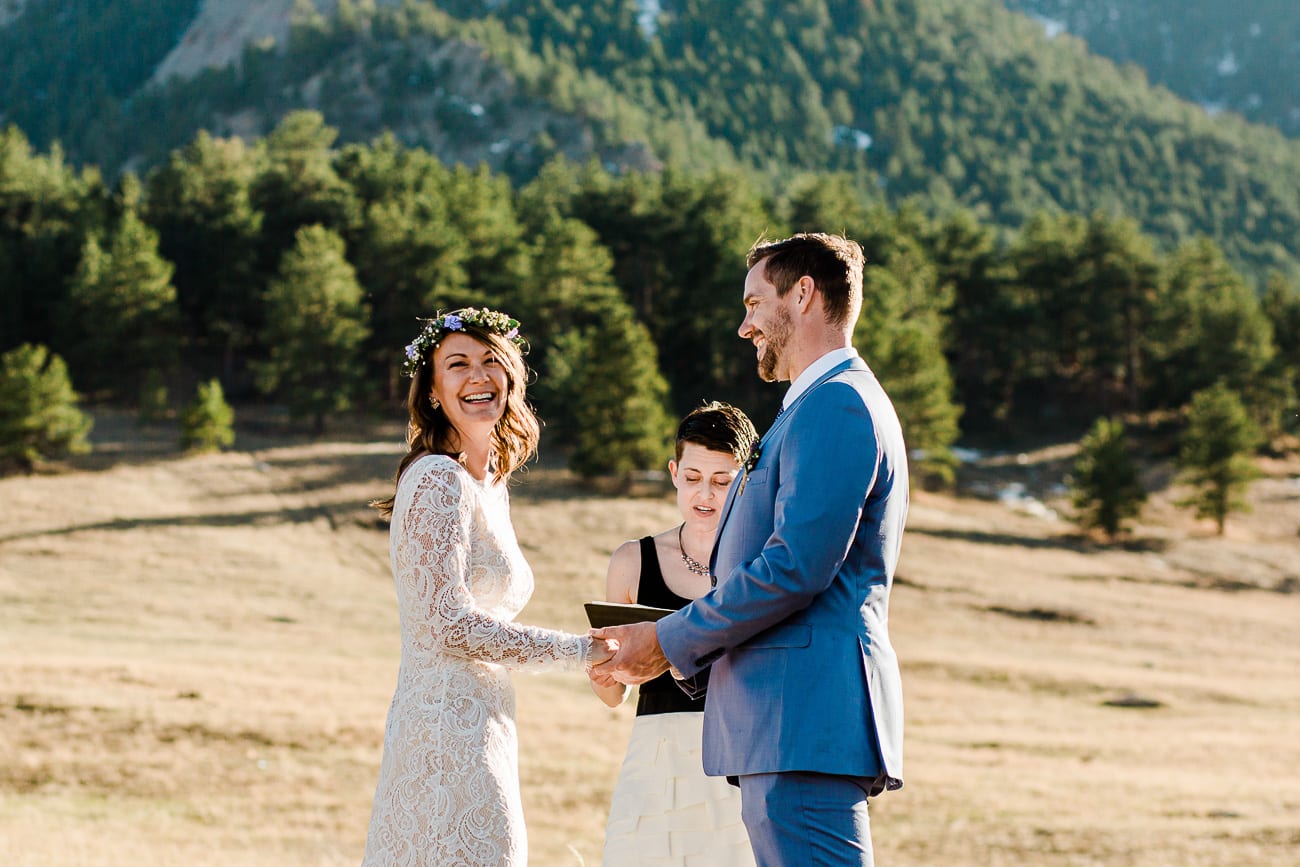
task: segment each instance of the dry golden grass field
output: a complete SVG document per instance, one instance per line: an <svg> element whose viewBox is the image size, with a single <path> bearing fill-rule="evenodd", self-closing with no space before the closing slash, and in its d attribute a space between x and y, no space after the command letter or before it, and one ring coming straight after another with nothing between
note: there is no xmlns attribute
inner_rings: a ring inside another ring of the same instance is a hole
<svg viewBox="0 0 1300 867"><path fill-rule="evenodd" d="M397 663L397 629L385 534L362 503L385 491L400 450L397 427L315 442L241 429L237 451L199 458L174 453L174 431L135 432L127 419L104 413L97 419L97 451L60 472L0 479L0 864L6 867L355 865L359 863ZM1171 504L1180 493L1163 481L1131 543L1110 548L1081 538L1070 523L989 498L916 493L892 608L893 636L903 661L907 704L906 787L873 803L877 862L889 865L1297 865L1300 853L1300 462L1272 463L1251 490L1254 513L1230 519L1225 539ZM598 865L605 808L631 721L631 708L605 709L578 676L516 676L524 794L534 865ZM581 603L601 592L605 559L618 542L675 523L667 495L611 496L586 492L559 470L533 468L513 493L516 530L537 574L537 593L522 620L581 630ZM971 472L1047 491L1070 456L1064 447L983 462Z"/></svg>

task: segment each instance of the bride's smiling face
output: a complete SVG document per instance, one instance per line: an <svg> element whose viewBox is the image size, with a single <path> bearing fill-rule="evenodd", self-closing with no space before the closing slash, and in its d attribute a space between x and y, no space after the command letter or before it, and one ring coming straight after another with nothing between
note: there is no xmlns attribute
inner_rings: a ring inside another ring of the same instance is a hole
<svg viewBox="0 0 1300 867"><path fill-rule="evenodd" d="M433 381L431 396L440 403L448 419L462 437L488 436L505 411L509 382L507 370L495 349L466 334L450 334L445 337L433 353Z"/></svg>

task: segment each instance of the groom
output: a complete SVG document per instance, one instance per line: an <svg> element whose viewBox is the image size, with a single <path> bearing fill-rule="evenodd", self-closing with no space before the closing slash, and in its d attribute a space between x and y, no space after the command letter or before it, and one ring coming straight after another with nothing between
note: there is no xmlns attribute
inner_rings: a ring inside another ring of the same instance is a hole
<svg viewBox="0 0 1300 867"><path fill-rule="evenodd" d="M703 745L705 772L732 778L741 788L744 819L759 867L873 864L867 797L901 786L902 700L899 666L888 636L888 598L900 548L908 502L908 472L903 438L894 408L875 377L850 344L861 306L863 257L859 244L835 235L802 234L780 241L755 244L749 253L740 336L754 342L761 379L792 382L779 415L729 490L711 562L716 588L680 611L657 622L594 630L594 635L619 641L619 653L593 670L593 677L640 683L672 667L687 683L710 666Z"/></svg>

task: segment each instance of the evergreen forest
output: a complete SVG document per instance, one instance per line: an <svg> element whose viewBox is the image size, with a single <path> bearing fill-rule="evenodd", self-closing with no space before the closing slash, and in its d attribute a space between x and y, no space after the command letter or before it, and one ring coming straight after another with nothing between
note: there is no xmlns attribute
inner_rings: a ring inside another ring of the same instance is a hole
<svg viewBox="0 0 1300 867"><path fill-rule="evenodd" d="M115 0L69 5L50 0L29 0L26 12L0 31L0 123L16 124L39 150L58 142L70 160L115 175L125 167L143 173L205 129L217 136L263 137L292 109L318 109L345 143L369 141L386 130L451 162L488 165L524 183L557 153L580 162L593 155L612 167L655 171L666 165L703 171L744 165L782 187L804 172L848 172L864 197L898 203L917 196L931 214L969 208L983 221L1014 230L1044 210L1129 216L1166 251L1201 234L1211 238L1258 289L1272 269L1295 275L1300 267L1300 141L1282 135L1296 94L1295 10L1261 0L1227 13L1220 4L1036 3L1031 11L1057 14L1103 42L1100 6L1117 10L1128 32L1201 45L1182 31L1197 26L1237 47L1239 98L1206 94L1159 66L1156 47L1112 52L1123 66L1090 52L1091 45L1065 34L1050 38L1042 22L1011 11L999 0L677 0L440 0L343 0L329 16L300 0L288 39L250 43L239 64L156 86L148 75L197 12L194 0L152 4ZM1240 109L1213 116L1190 98L1244 106L1253 96L1274 106L1275 126L1246 123Z"/></svg>

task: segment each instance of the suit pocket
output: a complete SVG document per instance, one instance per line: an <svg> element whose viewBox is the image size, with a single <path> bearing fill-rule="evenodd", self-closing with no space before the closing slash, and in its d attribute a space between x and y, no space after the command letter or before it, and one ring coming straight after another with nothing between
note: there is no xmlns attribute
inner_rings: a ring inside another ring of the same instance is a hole
<svg viewBox="0 0 1300 867"><path fill-rule="evenodd" d="M782 624L771 628L757 635L737 648L739 650L746 650L772 648L797 648L810 646L811 638L811 626L807 624Z"/></svg>

